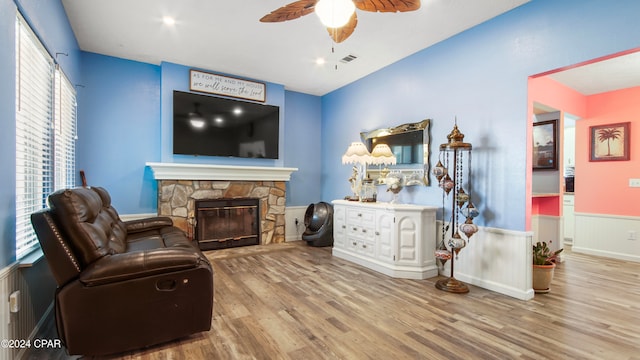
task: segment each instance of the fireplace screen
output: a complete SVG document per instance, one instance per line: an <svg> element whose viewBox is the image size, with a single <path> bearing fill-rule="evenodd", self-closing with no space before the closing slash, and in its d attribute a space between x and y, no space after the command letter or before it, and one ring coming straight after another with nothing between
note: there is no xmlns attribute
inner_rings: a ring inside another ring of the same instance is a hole
<svg viewBox="0 0 640 360"><path fill-rule="evenodd" d="M259 199L250 198L246 199L228 199L200 200L196 202L196 236L200 249L205 250L210 250L224 248L259 244Z"/></svg>

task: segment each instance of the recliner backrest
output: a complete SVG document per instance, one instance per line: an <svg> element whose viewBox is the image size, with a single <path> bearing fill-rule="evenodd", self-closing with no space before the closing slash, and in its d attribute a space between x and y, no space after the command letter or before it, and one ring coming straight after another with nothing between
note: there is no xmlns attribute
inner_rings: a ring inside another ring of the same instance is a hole
<svg viewBox="0 0 640 360"><path fill-rule="evenodd" d="M111 206L111 199L107 191L100 187L80 188L60 190L53 193L48 198L51 210L52 217L56 223L80 262L83 268L100 258L109 254L121 253L125 251L127 234L125 225L119 217L116 210Z"/></svg>
<svg viewBox="0 0 640 360"><path fill-rule="evenodd" d="M51 214L50 209L43 209L31 214L31 219L32 225L36 233L43 252L45 255L52 273L57 283L60 287L77 277L82 271L80 263L53 219Z"/></svg>

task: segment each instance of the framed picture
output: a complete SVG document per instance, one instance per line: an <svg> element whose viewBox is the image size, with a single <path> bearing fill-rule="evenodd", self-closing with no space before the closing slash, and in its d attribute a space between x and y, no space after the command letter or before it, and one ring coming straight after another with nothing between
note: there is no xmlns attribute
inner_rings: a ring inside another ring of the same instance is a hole
<svg viewBox="0 0 640 360"><path fill-rule="evenodd" d="M557 170L557 124L558 120L547 120L533 123L533 170Z"/></svg>
<svg viewBox="0 0 640 360"><path fill-rule="evenodd" d="M625 161L630 159L630 121L623 123L618 123L593 126L590 127L590 161Z"/></svg>

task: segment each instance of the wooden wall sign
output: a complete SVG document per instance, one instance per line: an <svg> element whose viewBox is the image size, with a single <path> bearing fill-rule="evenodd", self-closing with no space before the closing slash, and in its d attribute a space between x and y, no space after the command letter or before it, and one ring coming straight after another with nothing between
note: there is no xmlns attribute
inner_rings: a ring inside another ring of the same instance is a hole
<svg viewBox="0 0 640 360"><path fill-rule="evenodd" d="M245 80L237 78L190 69L190 90L195 91L226 96L263 102L266 102L266 86L264 83Z"/></svg>

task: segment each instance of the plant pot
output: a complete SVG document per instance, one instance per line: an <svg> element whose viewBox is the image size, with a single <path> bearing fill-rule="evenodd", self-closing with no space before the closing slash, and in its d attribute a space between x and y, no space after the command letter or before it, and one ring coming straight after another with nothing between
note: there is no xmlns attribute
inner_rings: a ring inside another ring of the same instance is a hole
<svg viewBox="0 0 640 360"><path fill-rule="evenodd" d="M550 290L550 284L553 278L554 271L556 264L552 264L550 265L533 265L532 278L533 289L535 293L548 293Z"/></svg>

